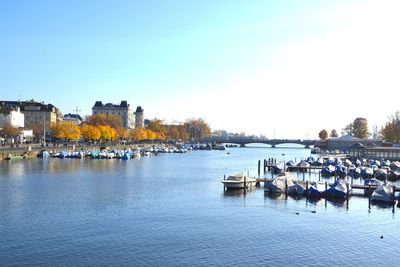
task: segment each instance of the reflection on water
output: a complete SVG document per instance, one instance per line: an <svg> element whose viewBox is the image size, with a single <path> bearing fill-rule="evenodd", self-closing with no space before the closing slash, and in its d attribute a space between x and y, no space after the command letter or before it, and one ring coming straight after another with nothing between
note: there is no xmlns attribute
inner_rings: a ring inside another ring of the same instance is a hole
<svg viewBox="0 0 400 267"><path fill-rule="evenodd" d="M288 197L289 196L283 193L277 193L264 191L264 197L267 198L271 199L272 200L287 200Z"/></svg>
<svg viewBox="0 0 400 267"><path fill-rule="evenodd" d="M245 195L256 191L256 187L250 187L246 189L234 189L224 190L223 195L225 197L243 197L247 196Z"/></svg>
<svg viewBox="0 0 400 267"><path fill-rule="evenodd" d="M346 199L339 199L329 198L331 199L326 199L327 203L330 204L335 207L340 208L347 208L348 200Z"/></svg>
<svg viewBox="0 0 400 267"><path fill-rule="evenodd" d="M390 204L392 203L376 202L372 201L371 200L370 205L378 209L388 210L392 210L394 208L395 204L396 203Z"/></svg>
<svg viewBox="0 0 400 267"><path fill-rule="evenodd" d="M284 153L286 158L306 158L311 151L303 149L278 149L258 148L244 149L230 149L230 156L224 151L198 151L180 155L172 154L138 160L40 159L0 162L0 244L1 248L0 266L122 266L126 265L145 266L282 266L303 265L306 258L308 266L348 266L384 263L388 266L395 266L397 262L397 245L400 241L396 212L392 213L389 207L372 205L369 213L368 197L351 197L347 208L347 201L311 200L303 197L280 195L265 193L263 188L224 191L220 181L224 174L232 174L245 170L254 176L257 172L257 160L272 157L282 161ZM305 179L318 181L318 173L306 173ZM383 245L386 249L377 251L376 247ZM379 229L379 233L370 233L371 229ZM374 251L374 253L359 253L359 251ZM323 181L334 181L330 178Z"/></svg>

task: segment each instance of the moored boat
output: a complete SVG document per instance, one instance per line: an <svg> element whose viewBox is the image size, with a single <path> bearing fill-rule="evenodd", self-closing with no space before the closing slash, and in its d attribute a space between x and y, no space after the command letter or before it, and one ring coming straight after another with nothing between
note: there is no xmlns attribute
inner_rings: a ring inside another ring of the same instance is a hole
<svg viewBox="0 0 400 267"><path fill-rule="evenodd" d="M305 195L306 193L306 184L304 182L300 182L298 180L295 184L289 187L288 188L288 194L295 195Z"/></svg>
<svg viewBox="0 0 400 267"><path fill-rule="evenodd" d="M323 166L321 171L321 175L324 177L329 177L334 176L335 172L335 166L331 165L326 165L328 166Z"/></svg>
<svg viewBox="0 0 400 267"><path fill-rule="evenodd" d="M285 173L282 173L273 179L271 183L266 184L264 190L268 192L275 193L280 193L285 192L285 190L289 188L295 184L295 179L287 172L283 172Z"/></svg>
<svg viewBox="0 0 400 267"><path fill-rule="evenodd" d="M352 190L351 186L345 181L340 179L337 179L334 184L328 189L324 193L327 198L345 198Z"/></svg>
<svg viewBox="0 0 400 267"><path fill-rule="evenodd" d="M322 197L323 192L324 194L325 188L325 183L321 182L318 182L313 184L308 188L307 195L308 197L313 198L318 198Z"/></svg>
<svg viewBox="0 0 400 267"><path fill-rule="evenodd" d="M275 174L283 173L286 169L286 167L284 163L282 162L278 162L276 165L272 166L272 172Z"/></svg>
<svg viewBox="0 0 400 267"><path fill-rule="evenodd" d="M50 157L50 155L48 151L46 150L40 150L42 151L38 152L37 157L44 158Z"/></svg>
<svg viewBox="0 0 400 267"><path fill-rule="evenodd" d="M242 172L235 175L230 176L221 182L224 184L227 189L241 189L255 186L256 184L256 180L254 177L250 177Z"/></svg>
<svg viewBox="0 0 400 267"><path fill-rule="evenodd" d="M371 196L371 201L377 202L392 203L394 202L394 196L393 191L394 193L394 186L388 185L381 185L376 189L375 189Z"/></svg>

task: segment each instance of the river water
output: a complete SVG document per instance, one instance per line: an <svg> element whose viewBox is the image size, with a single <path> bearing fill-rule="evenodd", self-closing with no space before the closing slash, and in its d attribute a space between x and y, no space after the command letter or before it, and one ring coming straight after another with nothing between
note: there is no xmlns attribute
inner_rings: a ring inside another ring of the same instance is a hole
<svg viewBox="0 0 400 267"><path fill-rule="evenodd" d="M272 197L264 193L262 187L248 192L224 192L221 181L224 175L234 174L239 171L249 171L252 175L257 175L257 160L272 157L285 160L305 158L310 155L310 149L298 149L254 147L250 148L231 148L225 151L195 151L184 154L169 154L126 161L118 160L38 159L19 161L2 161L0 173L0 266L339 266L369 265L374 266L398 266L398 248L400 243L399 216L400 209L373 205L369 207L367 198L353 195L348 202L333 202L321 200L316 203L290 197ZM306 174L305 179L318 179L316 175Z"/></svg>

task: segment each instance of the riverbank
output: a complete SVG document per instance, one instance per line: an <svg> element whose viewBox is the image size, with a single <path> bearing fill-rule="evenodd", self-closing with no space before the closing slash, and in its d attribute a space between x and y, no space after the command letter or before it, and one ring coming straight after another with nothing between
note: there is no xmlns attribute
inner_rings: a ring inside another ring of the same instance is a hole
<svg viewBox="0 0 400 267"><path fill-rule="evenodd" d="M183 153L189 150L225 150L225 146L216 144L193 144L191 143L156 142L152 143L139 143L127 145L128 144L114 144L82 145L78 145L58 146L54 145L45 147L38 145L18 147L4 147L0 148L0 160L35 158L43 151L47 151L49 156L56 156L61 153L64 155L71 155L78 153L82 156L82 154L87 156L92 152L114 152L121 157L127 152L131 153L135 151L143 154L174 153Z"/></svg>
<svg viewBox="0 0 400 267"><path fill-rule="evenodd" d="M84 145L58 146L45 146L47 147L39 146L29 146L9 148L2 148L0 151L0 160L13 159L23 159L36 158L39 152L46 150L50 155L54 155L58 153L63 152L72 153L78 151L85 151L106 149L109 150L125 150L132 149L130 150L142 149L146 149L154 146L158 144L136 144L132 145ZM167 146L172 146L171 144Z"/></svg>

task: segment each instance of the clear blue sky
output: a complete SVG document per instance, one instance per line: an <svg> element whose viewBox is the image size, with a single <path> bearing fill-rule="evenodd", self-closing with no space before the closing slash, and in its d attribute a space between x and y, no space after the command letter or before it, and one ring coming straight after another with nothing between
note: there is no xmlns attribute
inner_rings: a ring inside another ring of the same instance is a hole
<svg viewBox="0 0 400 267"><path fill-rule="evenodd" d="M134 108L140 104L145 110L146 117L180 121L192 117L201 117L210 122L211 127L271 136L273 132L280 137L316 137L319 130L335 128L339 130L359 116L366 117L370 123L384 124L386 118L398 109L398 103L392 98L373 112L376 99L356 92L369 89L373 92L381 91L398 96L399 40L397 36L399 6L396 1L320 1L243 1L99 1L15 1L2 1L0 5L0 84L1 98L6 100L31 99L52 103L60 108L63 113L70 113L78 105L82 115L89 115L95 100L116 103L126 99ZM296 119L303 117L314 118L312 123L301 123Z"/></svg>

